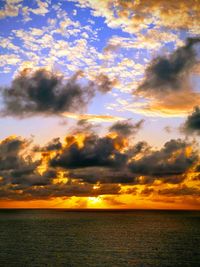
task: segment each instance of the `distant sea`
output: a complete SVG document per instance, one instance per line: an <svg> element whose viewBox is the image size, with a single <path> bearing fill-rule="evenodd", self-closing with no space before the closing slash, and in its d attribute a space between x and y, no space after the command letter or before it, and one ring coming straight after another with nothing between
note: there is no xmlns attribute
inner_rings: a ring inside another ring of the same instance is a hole
<svg viewBox="0 0 200 267"><path fill-rule="evenodd" d="M148 267L185 267L189 266L200 267L200 212L196 211L96 211L41 210L0 210L0 267L40 267L38 266L66 267L81 266L86 267L94 266L119 267L127 266Z"/></svg>

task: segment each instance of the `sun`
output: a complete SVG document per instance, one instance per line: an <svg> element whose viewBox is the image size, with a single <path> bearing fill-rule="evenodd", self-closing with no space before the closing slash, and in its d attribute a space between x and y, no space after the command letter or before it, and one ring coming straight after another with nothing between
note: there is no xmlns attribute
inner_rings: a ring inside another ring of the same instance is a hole
<svg viewBox="0 0 200 267"><path fill-rule="evenodd" d="M96 196L98 197L89 197L87 198L88 202L88 206L91 207L89 206L93 207L97 207L101 206L101 204L102 200L100 196Z"/></svg>

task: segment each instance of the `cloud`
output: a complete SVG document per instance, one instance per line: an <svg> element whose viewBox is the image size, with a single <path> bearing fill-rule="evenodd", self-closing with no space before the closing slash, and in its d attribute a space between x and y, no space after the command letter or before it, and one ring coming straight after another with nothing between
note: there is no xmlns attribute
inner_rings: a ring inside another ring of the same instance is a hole
<svg viewBox="0 0 200 267"><path fill-rule="evenodd" d="M1 112L2 115L9 115L18 117L22 117L35 115L39 114L48 115L60 114L66 111L71 111L80 110L84 108L93 95L92 89L89 87L81 87L77 82L78 76L80 75L79 71L66 82L63 81L63 78L55 74L42 69L32 72L26 69L20 73L20 75L15 78L9 88L2 88L2 95L4 104L4 108Z"/></svg>
<svg viewBox="0 0 200 267"><path fill-rule="evenodd" d="M42 160L33 160L34 155L29 147L31 141L14 136L4 139L0 144L0 199L26 200L39 199L49 199L54 197L85 196L95 196L107 194L118 194L121 188L117 185L102 184L96 190L91 184L86 182L84 183L74 182L70 179L68 179L64 182L55 182L55 180L59 174L58 170L49 167L42 173L38 171L42 164ZM60 149L58 139L55 139L42 149L34 149L34 152L54 151L56 148Z"/></svg>
<svg viewBox="0 0 200 267"><path fill-rule="evenodd" d="M161 95L153 95L150 97L146 98L140 97L143 99L137 98L134 100L137 101L127 105L127 108L125 105L125 109L135 113L142 114L146 116L153 117L185 117L188 113L192 111L194 106L198 106L200 103L200 94L196 92L193 92L188 90L182 91L180 91L168 93ZM141 100L143 101L140 107L138 103Z"/></svg>
<svg viewBox="0 0 200 267"><path fill-rule="evenodd" d="M44 14L48 13L48 4L45 0L44 2L39 0L36 0L38 7L39 8L31 9L30 10L30 11L37 15L46 15Z"/></svg>
<svg viewBox="0 0 200 267"><path fill-rule="evenodd" d="M162 113L168 115L178 115L185 114L190 111L194 105L198 105L200 102L200 97L198 93L194 91L190 82L190 75L193 69L197 63L196 53L194 49L195 45L200 43L200 38L188 38L185 45L179 48L167 57L158 57L153 60L147 68L146 70L144 79L137 89L137 90L133 92L137 97L146 99L146 102L140 110L143 110L143 113ZM134 110L134 104L133 107Z"/></svg>
<svg viewBox="0 0 200 267"><path fill-rule="evenodd" d="M39 0L36 0L37 6L39 7L32 9L34 8L30 8L27 6L23 6L23 0L6 0L5 3L4 8L0 10L0 19L2 19L6 17L15 17L22 13L23 14L25 18L25 22L31 20L29 14L30 16L30 12L34 13L36 15L46 15L44 14L48 13L48 6L49 4L45 1L43 2Z"/></svg>
<svg viewBox="0 0 200 267"><path fill-rule="evenodd" d="M11 179L12 184L16 185L20 185L18 186L16 186L15 189L19 190L27 187L34 186L45 186L49 184L51 184L51 182L56 176L56 172L52 170L49 170L40 175L39 171L38 173L34 165L31 167L29 166L25 168L25 167L22 168L18 170L13 170L11 173L10 172L8 177Z"/></svg>
<svg viewBox="0 0 200 267"><path fill-rule="evenodd" d="M120 201L112 196L106 196L103 198L103 202L104 201L109 204L110 207L110 205L116 207L122 206L121 207L123 206L126 207L126 203L120 200Z"/></svg>
<svg viewBox="0 0 200 267"><path fill-rule="evenodd" d="M189 144L179 139L169 141L159 150L154 150L145 142L138 142L130 147L127 142L122 141L125 137L123 133L116 136L109 133L102 137L98 136L92 129L87 130L87 125L80 123L85 130L81 133L77 131L74 135L66 137L64 142L61 142L59 138L55 138L44 146L30 146L32 141L15 136L4 139L0 144L0 199L28 200L39 199L48 199L56 197L64 197L79 196L79 197L120 194L124 186L135 186L148 184L152 184L156 180L169 184L180 184L186 180L187 175L196 162L198 165L198 154ZM130 190L125 190L127 194L132 194ZM142 194L151 193L144 191Z"/></svg>
<svg viewBox="0 0 200 267"><path fill-rule="evenodd" d="M190 134L193 133L195 133L199 135L200 133L200 109L197 105L194 110L192 114L188 116L182 128L183 131Z"/></svg>
<svg viewBox="0 0 200 267"><path fill-rule="evenodd" d="M170 93L170 91L175 91L184 90L184 88L187 84L188 75L192 68L197 62L196 58L196 54L193 48L194 45L200 43L200 38L188 38L185 46L179 48L168 57L159 57L153 60L146 70L145 79L139 87L137 91L138 94L144 94L144 96L148 96L157 95L163 94Z"/></svg>
<svg viewBox="0 0 200 267"><path fill-rule="evenodd" d="M19 138L14 136L13 137L11 136L1 141L0 146L0 171L7 170L14 168L17 168L24 163L23 159L20 157L19 153L20 153L22 149L26 148L28 146L28 142L24 139Z"/></svg>
<svg viewBox="0 0 200 267"><path fill-rule="evenodd" d="M117 116L106 115L92 114L79 114L67 112L63 112L65 113L62 113L62 116L69 118L75 119L78 120L84 120L96 122L111 122L121 120L125 119L124 118Z"/></svg>
<svg viewBox="0 0 200 267"><path fill-rule="evenodd" d="M174 197L179 196L193 196L200 197L200 190L197 188L193 187L189 187L185 185L181 185L181 186L174 188L168 188L160 190L157 192L161 195L174 196Z"/></svg>
<svg viewBox="0 0 200 267"><path fill-rule="evenodd" d="M121 121L117 122L110 127L109 129L111 132L115 132L120 135L127 137L131 135L133 135L137 133L141 128L144 122L144 120L141 120L135 124L132 124L130 120L125 120L127 121Z"/></svg>
<svg viewBox="0 0 200 267"><path fill-rule="evenodd" d="M75 179L91 184L99 184L97 183L104 184L134 184L136 181L135 176L129 171L122 167L122 170L118 169L115 167L96 167L92 166L85 168L81 168L70 170L68 174L70 178Z"/></svg>
<svg viewBox="0 0 200 267"><path fill-rule="evenodd" d="M0 10L0 19L2 19L6 17L13 17L18 16L20 7L21 7L21 4L22 0L10 1L9 0L5 1L5 3L4 8Z"/></svg>
<svg viewBox="0 0 200 267"><path fill-rule="evenodd" d="M147 187L141 191L141 194L145 196L147 196L151 195L154 191L154 189L153 188L149 188Z"/></svg>
<svg viewBox="0 0 200 267"><path fill-rule="evenodd" d="M165 143L164 147L159 150L155 151L150 151L143 156L137 160L137 159L133 160L129 165L129 167L133 174L141 175L146 176L148 181L152 181L158 178L163 178L163 181L174 183L179 183L186 177L182 176L198 161L198 152L191 150L191 145L186 143L186 142L179 139L173 141L173 139Z"/></svg>
<svg viewBox="0 0 200 267"><path fill-rule="evenodd" d="M19 137L12 136L3 140L0 144L0 175L2 178L1 183L4 185L12 184L11 185L29 186L34 185L44 185L48 184L55 175L54 171L49 169L49 170L45 172L41 175L37 169L41 162L40 160L34 160L29 152L26 156L26 151L30 144L30 140L23 139Z"/></svg>
<svg viewBox="0 0 200 267"><path fill-rule="evenodd" d="M103 93L106 93L112 90L114 86L118 83L117 79L115 78L111 80L108 76L102 73L100 73L95 79L95 83L97 86L99 91Z"/></svg>
<svg viewBox="0 0 200 267"><path fill-rule="evenodd" d="M45 186L34 186L28 187L23 189L23 193L20 193L20 189L19 191L18 188L11 188L7 189L3 188L0 188L0 199L5 200L31 200L52 199L57 197L67 199L67 198L75 196L80 197L96 197L100 195L116 195L120 193L120 186L112 184L106 184L100 185L98 189L94 189L93 185L85 183L86 184L53 184Z"/></svg>
<svg viewBox="0 0 200 267"><path fill-rule="evenodd" d="M56 151L62 149L62 143L60 142L60 138L55 138L51 141L45 146L44 147L36 146L33 148L33 151L37 152L41 152Z"/></svg>
<svg viewBox="0 0 200 267"><path fill-rule="evenodd" d="M149 30L147 34L142 33L138 33L135 37L135 39L133 36L129 37L112 36L109 40L107 45L104 49L105 54L106 53L113 52L117 52L121 49L139 49L158 50L165 43L175 42L175 43L179 45L183 43L182 42L178 37L178 35L171 32L166 32L153 29Z"/></svg>
<svg viewBox="0 0 200 267"><path fill-rule="evenodd" d="M180 183L186 178L188 171L198 162L198 152L192 148L191 144L179 139L175 140L171 140L165 143L164 147L159 150L154 150L145 142L139 142L129 148L128 143L122 138L127 137L127 131L123 132L113 138L112 136L99 137L93 133L90 133L83 139L81 144L74 140L69 141L67 146L66 146L53 157L50 162L50 166L54 168L61 168L68 171L68 177L92 184L101 183L139 184L146 184L151 183L156 180L160 180L164 182L173 184Z"/></svg>
<svg viewBox="0 0 200 267"><path fill-rule="evenodd" d="M158 29L163 28L167 31L168 29L179 30L183 29L190 32L198 34L200 29L199 26L199 17L200 9L198 1L194 0L180 0L175 3L171 1L166 2L165 0L149 0L147 4L147 0L134 1L130 1L118 0L114 1L108 0L102 1L100 6L98 0L79 0L78 3L81 7L91 7L93 16L101 16L105 18L105 21L109 27L114 28L120 28L125 31L131 33L136 33L141 32L145 30L151 29L153 27ZM78 2L73 0L71 1Z"/></svg>
<svg viewBox="0 0 200 267"><path fill-rule="evenodd" d="M10 65L11 66L15 65L21 62L21 60L19 56L15 54L10 54L12 53L8 54L1 55L0 62L0 67L6 66Z"/></svg>
<svg viewBox="0 0 200 267"><path fill-rule="evenodd" d="M114 121L121 118L108 115L82 114L75 114L74 112L85 110L91 99L95 96L96 92L106 93L111 90L113 84L106 75L100 75L99 80L91 81L86 80L86 85L82 86L78 80L79 78L83 78L84 75L82 71L78 71L66 80L60 75L44 69L37 69L34 71L28 68L21 71L14 79L10 87L1 88L0 87L4 106L1 111L1 115L4 116L25 117L37 115L58 115L73 118L84 119L96 121Z"/></svg>
<svg viewBox="0 0 200 267"><path fill-rule="evenodd" d="M71 146L67 147L63 149L62 153L58 153L51 161L50 165L53 167L61 167L67 169L71 169L91 167L110 167L115 166L119 167L125 162L126 156L119 152L116 148L116 146L121 146L120 142L121 140L109 138L110 137L99 137L94 134L90 135L91 136L86 136L83 142L83 146L79 147L78 143L72 143Z"/></svg>

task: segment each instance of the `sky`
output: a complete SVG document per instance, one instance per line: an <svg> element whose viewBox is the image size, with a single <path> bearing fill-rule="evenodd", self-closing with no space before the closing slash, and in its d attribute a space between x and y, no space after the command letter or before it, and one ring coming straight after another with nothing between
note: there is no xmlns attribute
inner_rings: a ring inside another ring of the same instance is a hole
<svg viewBox="0 0 200 267"><path fill-rule="evenodd" d="M96 208L129 209L200 209L200 161L199 157L200 113L200 4L199 0L166 1L162 0L114 0L58 0L0 0L0 150L0 208Z"/></svg>

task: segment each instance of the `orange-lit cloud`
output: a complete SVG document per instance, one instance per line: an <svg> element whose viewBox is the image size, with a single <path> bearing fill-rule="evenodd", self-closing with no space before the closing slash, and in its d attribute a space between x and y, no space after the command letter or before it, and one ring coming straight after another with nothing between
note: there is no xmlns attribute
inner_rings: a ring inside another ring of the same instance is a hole
<svg viewBox="0 0 200 267"><path fill-rule="evenodd" d="M3 74L0 89L0 117L2 125L0 149L0 207L53 208L161 208L200 209L200 162L198 145L193 138L198 138L200 131L200 96L198 90L200 30L199 22L200 10L199 0L166 1L162 0L137 0L133 1L119 0L82 0L52 1L36 0L33 4L20 0L5 0L0 11L0 18L5 29L0 36L0 48L2 52L0 59L0 67ZM180 118L168 119L172 117L183 117L187 115L185 122ZM55 123L63 119L63 125ZM35 144L34 138L39 141L39 145ZM34 27L29 21L35 21ZM148 118L148 116L166 118ZM13 133L17 135L8 136Z"/></svg>
<svg viewBox="0 0 200 267"><path fill-rule="evenodd" d="M115 1L107 0L78 0L79 4L83 7L91 7L93 11L92 12L94 16L100 16L105 17L107 25L114 28L117 27L121 27L125 31L132 33L137 33L137 32L148 28L150 24L154 24L158 27L170 28L175 30L179 29L186 29L194 33L199 33L199 21L200 7L198 1L194 0L181 0L176 2L176 3L172 0L168 1L160 0L153 0L147 1L143 0L137 1L129 1L119 0Z"/></svg>
<svg viewBox="0 0 200 267"><path fill-rule="evenodd" d="M78 120L84 120L96 122L112 122L122 120L124 119L122 117L107 115L88 114L80 114L74 113L66 112L62 114L64 117L71 118Z"/></svg>
<svg viewBox="0 0 200 267"><path fill-rule="evenodd" d="M104 136L98 136L93 129L88 129L88 125L82 125L82 132L77 131L74 135L68 135L62 143L58 137L54 139L45 146L31 146L31 142L16 136L7 138L0 143L0 155L1 159L0 166L0 203L4 206L6 202L10 206L13 200L13 207L26 207L25 200L31 203L29 207L46 207L87 208L132 208L167 207L167 203L172 202L172 207L196 208L199 200L198 180L193 178L198 172L198 152L193 148L191 143L181 140L172 140L168 142L159 150L154 150L144 142L133 144L130 139L135 132L135 127L140 128L138 124L133 124L129 121L125 123L115 123L108 133Z"/></svg>
<svg viewBox="0 0 200 267"><path fill-rule="evenodd" d="M188 38L185 45L179 48L172 53L168 56L164 57L158 57L153 60L146 69L144 78L142 82L138 87L136 91L132 92L137 96L142 97L147 100L146 101L143 106L139 108L135 107L135 110L139 110L143 109L143 113L162 113L169 116L173 115L177 116L186 114L192 111L193 107L200 104L200 98L199 93L195 92L190 80L190 76L194 67L198 62L197 58L197 54L194 48L196 44L198 46L200 42L200 38Z"/></svg>

